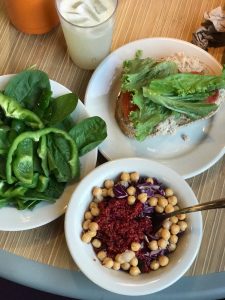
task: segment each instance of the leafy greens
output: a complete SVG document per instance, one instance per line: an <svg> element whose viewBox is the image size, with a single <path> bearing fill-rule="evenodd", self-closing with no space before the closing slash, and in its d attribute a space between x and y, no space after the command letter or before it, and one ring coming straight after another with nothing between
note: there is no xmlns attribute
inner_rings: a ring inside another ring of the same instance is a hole
<svg viewBox="0 0 225 300"><path fill-rule="evenodd" d="M189 120L196 120L211 114L217 110L218 105L214 103L208 103L207 98L213 95L218 89L225 88L225 69L220 76L212 75L204 75L188 73L179 73L176 63L172 61L160 61L150 58L141 58L142 52L138 50L134 58L129 60L124 61L121 82L121 92L130 92L132 95L132 103L138 108L130 112L129 118L133 125L135 130L135 136L137 140L142 141L149 135L153 133L158 125L169 117L172 116L178 119L181 115L185 115Z"/></svg>
<svg viewBox="0 0 225 300"><path fill-rule="evenodd" d="M63 192L67 184L74 180L78 180L80 175L80 164L79 157L98 146L107 136L106 126L105 121L98 117L87 118L75 124L70 116L76 107L78 102L78 97L71 92L53 99L49 78L47 74L39 70L26 70L12 77L9 81L4 90L0 94L0 207L11 206L21 209L33 208L39 203L44 201L50 203L55 202Z"/></svg>

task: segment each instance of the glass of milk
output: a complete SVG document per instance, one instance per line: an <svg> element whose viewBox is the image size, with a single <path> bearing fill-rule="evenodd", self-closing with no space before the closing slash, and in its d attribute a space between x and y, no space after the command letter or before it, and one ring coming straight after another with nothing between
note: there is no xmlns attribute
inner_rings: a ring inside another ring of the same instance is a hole
<svg viewBox="0 0 225 300"><path fill-rule="evenodd" d="M81 68L91 70L95 69L102 60L108 55L110 51L115 20L115 13L118 0L56 0L56 5L62 28L68 49L69 54L74 63Z"/></svg>

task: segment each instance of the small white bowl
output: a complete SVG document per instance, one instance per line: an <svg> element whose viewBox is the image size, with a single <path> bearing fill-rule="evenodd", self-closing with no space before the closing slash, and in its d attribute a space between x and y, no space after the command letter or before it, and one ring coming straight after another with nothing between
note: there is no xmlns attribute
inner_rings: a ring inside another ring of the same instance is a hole
<svg viewBox="0 0 225 300"><path fill-rule="evenodd" d="M192 190L183 178L171 169L157 162L146 159L138 158L126 158L108 162L98 167L89 173L79 184L73 194L67 209L65 219L65 234L68 247L73 259L82 272L93 282L103 288L109 291L120 294L133 296L149 294L162 290L176 282L189 268L193 262L198 252L202 237L202 217L200 212L194 213L188 215L188 228L178 243L177 249L170 255L170 261L167 266L156 271L153 271L134 277L122 271L117 271L103 267L93 251L91 244L85 244L81 239L82 225L84 213L92 199L91 191L94 186L102 186L105 179L112 179L116 177L123 171L130 172L136 171L145 176L155 177L174 190L179 200L180 207L185 207L197 204L198 202Z"/></svg>

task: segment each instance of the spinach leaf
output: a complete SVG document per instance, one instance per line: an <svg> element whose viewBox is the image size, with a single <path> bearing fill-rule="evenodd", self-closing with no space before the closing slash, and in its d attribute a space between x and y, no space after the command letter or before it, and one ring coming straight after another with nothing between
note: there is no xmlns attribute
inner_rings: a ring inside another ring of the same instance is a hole
<svg viewBox="0 0 225 300"><path fill-rule="evenodd" d="M65 138L60 136L50 134L50 135L47 136L47 150L48 164L50 172L53 173L56 178L57 178L58 182L65 182L70 181L73 177L71 173L71 168L68 162L69 162L71 153L70 146L70 145L67 140L63 139ZM76 159L75 163L77 167L75 168L79 169L78 154ZM76 174L77 177L80 174Z"/></svg>
<svg viewBox="0 0 225 300"><path fill-rule="evenodd" d="M15 75L9 82L5 87L4 94L15 99L24 107L32 111L41 117L46 108L49 106L49 102L51 98L51 93L52 95L50 83L48 76L45 72L38 70L25 70Z"/></svg>
<svg viewBox="0 0 225 300"><path fill-rule="evenodd" d="M48 108L43 118L46 124L51 124L51 125L62 122L63 120L73 112L76 107L78 102L78 98L75 94L71 93L70 93L58 97L58 98L53 99L50 103Z"/></svg>
<svg viewBox="0 0 225 300"><path fill-rule="evenodd" d="M82 156L96 147L107 137L106 124L100 117L96 116L82 120L77 124L69 131L69 135L72 137L76 144L78 148L79 155Z"/></svg>

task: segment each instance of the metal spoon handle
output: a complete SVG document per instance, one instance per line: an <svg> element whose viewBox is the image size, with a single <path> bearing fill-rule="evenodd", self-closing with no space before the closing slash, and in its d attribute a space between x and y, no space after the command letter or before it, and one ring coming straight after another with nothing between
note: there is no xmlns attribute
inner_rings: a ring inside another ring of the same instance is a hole
<svg viewBox="0 0 225 300"><path fill-rule="evenodd" d="M165 214L164 216L168 217L167 218L171 217L175 215L181 214L185 214L200 211L214 209L221 208L225 208L225 198L221 198L221 199L210 201L212 202L207 202L203 203L188 207L180 209L170 213Z"/></svg>

